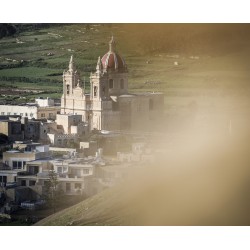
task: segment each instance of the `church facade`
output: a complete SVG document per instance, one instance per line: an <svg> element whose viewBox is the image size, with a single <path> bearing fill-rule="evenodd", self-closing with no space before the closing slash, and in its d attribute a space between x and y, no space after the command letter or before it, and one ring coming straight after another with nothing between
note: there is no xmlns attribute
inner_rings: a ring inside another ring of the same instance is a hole
<svg viewBox="0 0 250 250"><path fill-rule="evenodd" d="M144 129L149 130L153 123L159 123L163 114L164 102L164 95L161 93L149 93L133 94L128 92L128 71L127 66L124 60L116 51L116 46L113 36L109 43L109 51L103 57L99 57L97 62L96 71L90 74L90 93L86 93L85 87L81 85L81 81L72 56L71 56L68 70L64 71L63 76L63 94L61 100L61 114L73 114L82 115L82 120L88 123L91 130L126 131L138 131Z"/></svg>

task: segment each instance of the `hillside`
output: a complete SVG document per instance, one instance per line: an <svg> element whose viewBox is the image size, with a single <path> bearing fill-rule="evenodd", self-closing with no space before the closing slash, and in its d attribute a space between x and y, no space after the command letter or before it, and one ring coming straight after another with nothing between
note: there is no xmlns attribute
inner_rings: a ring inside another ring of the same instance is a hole
<svg viewBox="0 0 250 250"><path fill-rule="evenodd" d="M108 189L72 207L50 216L40 221L35 225L56 225L60 226L67 225L140 225L222 225L226 226L239 225L250 225L249 181L250 177L249 164L249 150L248 143L250 133L230 138L220 135L209 136L202 139L193 135L176 143L176 148L171 145L171 151L166 147L166 152L153 164L130 172L129 178L118 186Z"/></svg>
<svg viewBox="0 0 250 250"><path fill-rule="evenodd" d="M0 99L1 103L12 102L16 103L29 101L38 96L60 98L62 91L62 71L67 68L70 55L74 55L77 67L82 79L89 85L89 73L95 70L96 63L98 56L102 56L108 49L108 44L111 34L114 34L117 44L117 50L126 60L129 70L129 87L131 91L163 91L171 100L172 105L186 104L195 99L200 102L198 96L210 94L214 95L218 92L232 91L241 91L249 86L249 59L250 51L248 46L250 34L248 25L235 25L231 24L225 25L163 24L62 24L40 25L15 25L18 32L0 39Z"/></svg>
<svg viewBox="0 0 250 250"><path fill-rule="evenodd" d="M101 193L94 196L80 203L69 208L59 212L44 219L35 224L36 226L44 225L57 226L80 225L120 225L128 223L128 218L125 218L123 212L121 211L125 209L121 207L121 198L120 194L121 190L115 188L106 190Z"/></svg>

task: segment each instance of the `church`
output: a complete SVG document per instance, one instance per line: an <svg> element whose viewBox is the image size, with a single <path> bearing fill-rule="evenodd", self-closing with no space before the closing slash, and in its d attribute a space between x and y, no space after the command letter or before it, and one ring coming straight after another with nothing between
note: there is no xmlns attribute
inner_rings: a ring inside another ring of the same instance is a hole
<svg viewBox="0 0 250 250"><path fill-rule="evenodd" d="M82 115L82 121L88 123L90 130L126 131L138 131L145 130L150 131L153 125L160 122L163 114L164 104L164 94L152 92L136 94L128 92L128 69L125 60L117 52L113 35L109 44L109 51L98 59L95 72L90 74L90 93L86 92L85 86L82 86L80 77L72 56L71 56L68 70L63 71L63 94L61 98L61 114L73 114Z"/></svg>

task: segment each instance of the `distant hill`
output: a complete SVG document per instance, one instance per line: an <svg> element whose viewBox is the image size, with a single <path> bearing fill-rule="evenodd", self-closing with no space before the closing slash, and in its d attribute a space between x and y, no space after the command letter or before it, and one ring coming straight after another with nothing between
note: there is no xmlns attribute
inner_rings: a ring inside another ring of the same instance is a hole
<svg viewBox="0 0 250 250"><path fill-rule="evenodd" d="M129 74L129 88L131 92L162 91L166 96L166 105L185 105L194 100L198 102L206 100L201 98L197 100L198 96L209 95L214 97L219 93L224 94L229 91L246 93L250 80L249 70L250 60L250 24L244 24L1 24L1 29L4 36L0 41L0 103L4 104L9 103L31 102L37 97L43 97L60 98L62 94L62 73L68 66L69 58L73 54L82 83L85 79L85 86L89 91L89 76L95 69L98 57L104 55L108 49L108 41L113 33L117 44L117 52L123 56L128 66ZM21 99L18 91L11 90L28 90Z"/></svg>
<svg viewBox="0 0 250 250"><path fill-rule="evenodd" d="M216 53L225 53L236 50L244 43L249 45L250 33L250 24L104 24L101 26L105 26L114 32L114 28L123 30L124 33L119 35L122 39L124 43L128 43L136 48L141 50L144 54L157 52L166 53L170 52L175 53L196 53L200 54L203 53L207 54ZM4 37L16 35L25 32L37 31L52 27L62 27L70 25L68 24L41 24L0 24L0 39ZM91 24L79 24L79 27L84 25L88 31L91 27Z"/></svg>

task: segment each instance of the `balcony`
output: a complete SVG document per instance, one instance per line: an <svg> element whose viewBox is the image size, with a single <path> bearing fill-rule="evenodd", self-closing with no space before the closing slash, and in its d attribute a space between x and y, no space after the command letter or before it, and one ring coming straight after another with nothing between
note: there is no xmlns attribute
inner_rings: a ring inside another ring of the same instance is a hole
<svg viewBox="0 0 250 250"><path fill-rule="evenodd" d="M0 171L3 170L12 170L11 167L3 163L1 163L0 166Z"/></svg>
<svg viewBox="0 0 250 250"><path fill-rule="evenodd" d="M18 173L18 176L32 176L32 175L36 176L36 174L26 171Z"/></svg>

